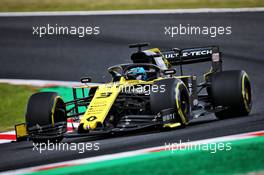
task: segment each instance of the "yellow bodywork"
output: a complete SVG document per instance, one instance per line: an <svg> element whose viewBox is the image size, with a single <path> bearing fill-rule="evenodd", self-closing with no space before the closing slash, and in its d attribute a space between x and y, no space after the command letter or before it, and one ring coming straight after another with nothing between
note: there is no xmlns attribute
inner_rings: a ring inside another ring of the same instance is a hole
<svg viewBox="0 0 264 175"><path fill-rule="evenodd" d="M27 137L28 133L27 134L26 124L24 123L19 124L15 125L16 139L18 140L22 140Z"/></svg>
<svg viewBox="0 0 264 175"><path fill-rule="evenodd" d="M86 129L94 129L96 128L98 123L100 123L102 124L116 98L119 93L119 85L117 84L105 84L99 86L90 104L83 117L82 118L80 123L83 123L83 128Z"/></svg>
<svg viewBox="0 0 264 175"><path fill-rule="evenodd" d="M175 128L181 126L181 123L177 123L179 122L175 123L171 123L165 124L162 126L165 128Z"/></svg>
<svg viewBox="0 0 264 175"><path fill-rule="evenodd" d="M80 122L80 124L83 124L83 129L86 130L92 130L96 128L99 123L102 124L107 116L116 98L122 89L125 87L131 86L139 84L153 84L153 81L149 81L135 80L127 80L123 77L122 76L119 82L113 82L106 84L99 85L96 91L95 95L92 100ZM160 79L155 79L158 80Z"/></svg>
<svg viewBox="0 0 264 175"><path fill-rule="evenodd" d="M127 80L123 77L122 76L120 80L121 81L104 84L98 86L94 96L80 122L80 126L82 125L84 130L94 130L98 125L98 124L102 125L109 112L117 97L122 90L123 88L140 84L152 84L156 81L163 79L164 78L159 78L152 81L132 80ZM184 124L188 124L179 106L178 92L177 90L176 97L176 102L177 106L176 107L180 112L180 116ZM169 123L171 124L166 124L162 127L168 127L173 128L177 127L181 125L180 123ZM184 77L178 77L179 79L182 78L186 78ZM178 88L177 86L176 89Z"/></svg>

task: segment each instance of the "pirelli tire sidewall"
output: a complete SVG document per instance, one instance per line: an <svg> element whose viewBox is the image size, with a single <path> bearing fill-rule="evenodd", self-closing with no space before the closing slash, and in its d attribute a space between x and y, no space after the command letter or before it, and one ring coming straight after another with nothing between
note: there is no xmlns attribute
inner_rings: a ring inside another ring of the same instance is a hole
<svg viewBox="0 0 264 175"><path fill-rule="evenodd" d="M40 127L44 127L49 126L50 128L54 128L57 123L66 123L64 126L67 130L67 126L66 110L65 105L61 97L59 97L57 93L53 92L40 92L32 95L29 99L27 106L25 118L26 123L27 127L28 130L33 127L39 126ZM42 139L34 138L33 142L43 142L47 141L45 135L50 133L45 132ZM57 140L59 141L63 139L61 138L56 138L56 137L51 140ZM52 139L47 139L50 140Z"/></svg>
<svg viewBox="0 0 264 175"><path fill-rule="evenodd" d="M181 122L181 123L186 124L188 123L188 119L190 114L190 104L189 93L187 88L183 82L179 79L175 78L167 78L165 79L159 80L154 82L154 85L158 85L159 87L163 86L165 90L164 92L151 92L150 95L150 103L151 111L153 114L157 114L163 110L168 109L175 109L175 111Z"/></svg>
<svg viewBox="0 0 264 175"><path fill-rule="evenodd" d="M216 117L217 117L221 119L233 117L244 116L248 115L250 113L252 105L252 97L251 86L249 77L245 71L241 70L231 70L227 71L219 72L213 75L211 81L211 92L212 100L213 104L215 107L220 106L227 108L225 110L218 112L215 113Z"/></svg>

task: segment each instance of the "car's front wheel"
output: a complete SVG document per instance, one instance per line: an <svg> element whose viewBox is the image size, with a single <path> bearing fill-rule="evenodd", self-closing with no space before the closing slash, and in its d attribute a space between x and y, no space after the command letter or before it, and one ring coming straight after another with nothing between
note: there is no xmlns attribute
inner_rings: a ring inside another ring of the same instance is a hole
<svg viewBox="0 0 264 175"><path fill-rule="evenodd" d="M190 113L190 106L189 93L187 88L182 81L176 78L167 78L155 82L154 85L156 85L160 91L158 92L151 92L150 97L150 102L151 110L153 114L156 114L160 112L163 113L164 110L169 110L167 109L173 110L176 114L178 121L184 125L188 123L188 121Z"/></svg>
<svg viewBox="0 0 264 175"><path fill-rule="evenodd" d="M27 106L26 116L25 116L27 128L29 135L30 139L34 142L48 142L46 141L54 142L58 142L62 140L64 134L67 130L67 124L66 111L65 104L62 99L57 93L51 92L41 92L32 95L29 100Z"/></svg>

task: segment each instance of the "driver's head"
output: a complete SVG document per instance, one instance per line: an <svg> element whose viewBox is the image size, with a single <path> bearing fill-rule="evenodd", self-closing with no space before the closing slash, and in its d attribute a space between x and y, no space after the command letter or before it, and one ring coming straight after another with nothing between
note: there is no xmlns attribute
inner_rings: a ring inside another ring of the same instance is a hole
<svg viewBox="0 0 264 175"><path fill-rule="evenodd" d="M142 80L147 80L147 74L144 68L142 67L136 67L131 69L130 69L127 74L129 79Z"/></svg>

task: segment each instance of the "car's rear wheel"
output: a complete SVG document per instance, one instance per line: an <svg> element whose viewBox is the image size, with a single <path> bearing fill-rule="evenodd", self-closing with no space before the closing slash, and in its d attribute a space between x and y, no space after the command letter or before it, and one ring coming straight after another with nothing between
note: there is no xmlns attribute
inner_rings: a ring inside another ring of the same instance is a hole
<svg viewBox="0 0 264 175"><path fill-rule="evenodd" d="M221 119L233 117L244 116L248 115L251 111L252 103L251 86L249 78L246 72L245 71L237 70L229 70L231 71L226 71L215 73L217 74L212 75L211 84L211 93L214 106L216 107L220 106L227 109L215 113L216 117L220 118Z"/></svg>
<svg viewBox="0 0 264 175"><path fill-rule="evenodd" d="M59 97L57 93L51 92L41 92L39 93L33 94L30 98L28 102L26 114L25 118L28 132L30 137L33 142L48 142L46 141L54 142L58 142L63 139L63 135L67 130L67 123L65 103L63 101L61 97Z"/></svg>
<svg viewBox="0 0 264 175"><path fill-rule="evenodd" d="M188 90L182 81L178 79L174 78L167 78L155 82L154 85L157 85L160 90L159 92L151 92L150 97L150 102L151 110L153 114L156 114L163 111L164 110L171 109L175 111L177 118L178 116L178 121L183 124L187 124L190 113L190 107L189 94Z"/></svg>

